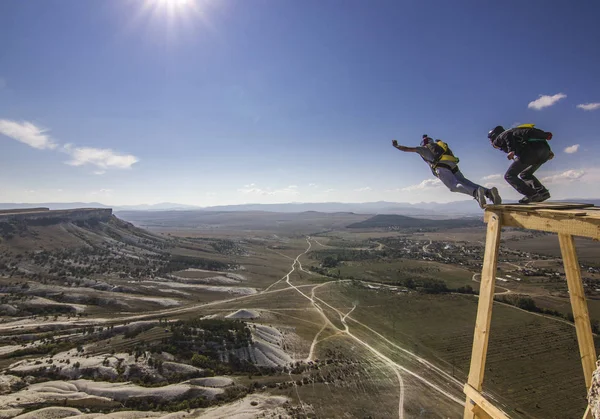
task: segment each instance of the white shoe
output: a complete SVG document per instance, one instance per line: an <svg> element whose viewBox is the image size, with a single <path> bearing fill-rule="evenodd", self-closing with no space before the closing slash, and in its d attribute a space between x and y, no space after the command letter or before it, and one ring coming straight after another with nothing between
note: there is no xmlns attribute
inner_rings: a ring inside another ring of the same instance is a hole
<svg viewBox="0 0 600 419"><path fill-rule="evenodd" d="M485 195L485 190L481 187L480 187L476 190L475 197L475 198L479 205L481 209L484 209L487 204L487 203Z"/></svg>
<svg viewBox="0 0 600 419"><path fill-rule="evenodd" d="M489 189L489 194L491 198L494 205L498 205L502 204L502 200L496 187L491 187L493 188Z"/></svg>

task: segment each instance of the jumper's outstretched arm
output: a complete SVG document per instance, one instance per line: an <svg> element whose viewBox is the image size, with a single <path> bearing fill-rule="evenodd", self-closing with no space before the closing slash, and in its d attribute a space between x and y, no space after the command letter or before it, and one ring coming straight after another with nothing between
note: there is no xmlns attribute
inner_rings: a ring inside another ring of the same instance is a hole
<svg viewBox="0 0 600 419"><path fill-rule="evenodd" d="M395 140L393 140L392 143L393 147L394 147L399 150L406 152L417 152L417 148L413 147L408 147L397 144L399 143Z"/></svg>

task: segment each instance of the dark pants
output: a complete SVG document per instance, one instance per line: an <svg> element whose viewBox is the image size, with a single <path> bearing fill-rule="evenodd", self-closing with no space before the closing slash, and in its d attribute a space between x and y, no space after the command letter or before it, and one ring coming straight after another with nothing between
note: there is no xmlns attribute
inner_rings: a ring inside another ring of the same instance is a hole
<svg viewBox="0 0 600 419"><path fill-rule="evenodd" d="M535 170L536 171L549 159L551 151L548 145L543 143L528 147L510 166L504 177L509 184L520 193L528 197L530 197L538 193L547 190L534 175Z"/></svg>

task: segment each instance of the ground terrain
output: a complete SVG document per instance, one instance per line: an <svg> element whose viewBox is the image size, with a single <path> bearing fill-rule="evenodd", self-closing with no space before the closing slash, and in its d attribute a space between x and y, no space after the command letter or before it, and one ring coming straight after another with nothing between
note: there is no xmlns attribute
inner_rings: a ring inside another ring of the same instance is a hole
<svg viewBox="0 0 600 419"><path fill-rule="evenodd" d="M133 224L115 217L100 223L64 223L22 227L18 234L0 239L0 394L1 417L62 417L80 412L99 416L120 412L117 417L339 417L461 418L463 393L470 355L485 231L484 226L472 226L475 220L412 227L344 228L372 217L348 213L275 214L271 213L149 214L131 212L119 214ZM504 232L497 293L484 389L510 417L547 418L581 417L586 404L583 378L556 237L511 230ZM578 241L592 319L600 321L599 243Z"/></svg>

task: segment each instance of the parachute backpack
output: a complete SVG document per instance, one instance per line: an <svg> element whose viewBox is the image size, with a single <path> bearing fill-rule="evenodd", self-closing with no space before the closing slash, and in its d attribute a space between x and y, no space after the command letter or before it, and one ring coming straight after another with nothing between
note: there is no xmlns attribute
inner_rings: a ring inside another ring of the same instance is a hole
<svg viewBox="0 0 600 419"><path fill-rule="evenodd" d="M434 157L434 161L428 163L434 176L439 176L435 170L438 167L446 167L454 172L458 170L458 167L452 168L444 162L458 164L459 158L454 155L447 143L439 139L435 140L435 141L425 134L421 143L421 146L426 147L431 151Z"/></svg>

